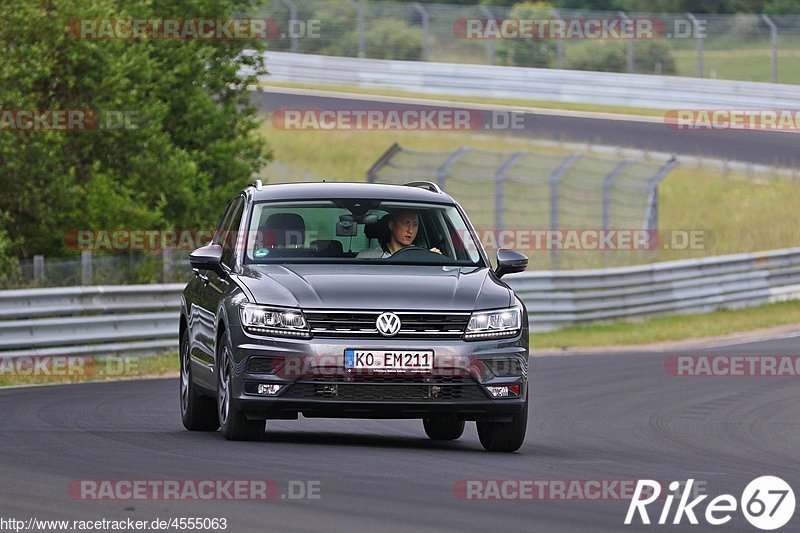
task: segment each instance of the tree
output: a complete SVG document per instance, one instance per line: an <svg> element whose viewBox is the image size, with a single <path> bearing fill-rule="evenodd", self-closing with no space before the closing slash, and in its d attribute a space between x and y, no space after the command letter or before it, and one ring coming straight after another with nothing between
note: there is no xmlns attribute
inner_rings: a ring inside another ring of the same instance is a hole
<svg viewBox="0 0 800 533"><path fill-rule="evenodd" d="M244 56L240 53L247 48L259 49L259 41L231 40L80 39L67 30L76 19L104 19L225 18L250 9L246 0L120 0L5 0L0 6L0 38L6 55L0 65L0 110L90 110L102 116L121 111L131 118L129 129L94 131L0 131L1 188L0 212L9 216L5 228L16 255L64 254L64 234L75 229L206 227L213 225L225 203L270 156L262 140L253 134L258 122L245 87L265 70L261 55ZM254 75L239 75L242 65L250 66Z"/></svg>

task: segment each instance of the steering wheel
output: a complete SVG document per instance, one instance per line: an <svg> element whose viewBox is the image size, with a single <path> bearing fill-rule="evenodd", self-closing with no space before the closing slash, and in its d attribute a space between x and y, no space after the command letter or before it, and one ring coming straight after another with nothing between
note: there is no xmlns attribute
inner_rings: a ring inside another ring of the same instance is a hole
<svg viewBox="0 0 800 533"><path fill-rule="evenodd" d="M414 253L420 255L419 259L430 260L432 256L440 260L451 262L451 258L442 254L433 252L426 248L412 245L402 248L390 256L393 258L401 254L409 255L408 259L412 259L409 254L413 252Z"/></svg>

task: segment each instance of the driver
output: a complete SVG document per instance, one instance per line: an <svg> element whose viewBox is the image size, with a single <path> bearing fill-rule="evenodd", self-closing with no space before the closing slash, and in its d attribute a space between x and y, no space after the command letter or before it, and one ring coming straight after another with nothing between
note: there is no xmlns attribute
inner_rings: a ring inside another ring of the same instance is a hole
<svg viewBox="0 0 800 533"><path fill-rule="evenodd" d="M386 244L385 248L379 247L369 248L358 253L357 258L385 258L389 257L401 249L411 246L416 238L419 228L419 216L417 212L412 210L401 210L390 213L388 223L388 227L390 231L389 241ZM433 247L430 251L441 254L440 249Z"/></svg>

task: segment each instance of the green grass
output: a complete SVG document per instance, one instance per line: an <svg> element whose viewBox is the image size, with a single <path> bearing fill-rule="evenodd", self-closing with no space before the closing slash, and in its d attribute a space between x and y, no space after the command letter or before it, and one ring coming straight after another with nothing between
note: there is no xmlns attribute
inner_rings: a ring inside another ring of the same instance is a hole
<svg viewBox="0 0 800 533"><path fill-rule="evenodd" d="M726 175L717 169L678 167L662 182L659 192L660 230L704 231L703 249L694 250L661 250L644 253L632 252L608 254L582 251L561 253L561 268L595 268L775 249L800 245L797 229L800 225L800 185L787 180L755 178L731 173ZM462 146L506 152L525 149L539 153L565 155L571 150L545 147L528 140L498 135L481 135L459 132L295 131L277 130L267 123L261 130L274 151L276 160L266 167L261 177L269 183L300 181L364 181L366 171L395 140L406 148L420 150L453 150ZM492 184L488 181L465 189L452 184L445 187L468 211L477 227L492 227L491 215L484 207ZM531 269L548 269L550 264L548 251L529 251ZM522 213L510 220L506 227L543 229ZM532 188L518 190L518 197L537 194Z"/></svg>
<svg viewBox="0 0 800 533"><path fill-rule="evenodd" d="M704 77L709 78L762 82L771 82L771 54L769 49L749 50L721 51L708 50L704 51ZM788 84L800 84L800 57L796 50L779 50L778 67L778 82ZM683 76L694 77L696 73L696 52L690 50L673 52L678 75Z"/></svg>
<svg viewBox="0 0 800 533"><path fill-rule="evenodd" d="M634 345L694 338L719 336L771 327L800 323L800 302L792 301L735 310L722 310L704 314L664 316L635 322L628 321L567 328L553 332L535 334L531 335L531 349L570 349L588 347Z"/></svg>
<svg viewBox="0 0 800 533"><path fill-rule="evenodd" d="M86 357L71 365L56 357L42 359L49 360L49 374L38 370L37 375L31 375L32 363L11 358L0 361L0 386L63 383L74 383L134 379L178 373L179 369L178 353L166 353L161 355L145 356L121 356L106 360L94 357Z"/></svg>

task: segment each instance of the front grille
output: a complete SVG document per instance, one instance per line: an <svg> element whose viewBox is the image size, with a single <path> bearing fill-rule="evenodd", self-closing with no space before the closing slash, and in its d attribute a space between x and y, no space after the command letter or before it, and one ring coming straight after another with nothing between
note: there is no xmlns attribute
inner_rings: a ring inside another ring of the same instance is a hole
<svg viewBox="0 0 800 533"><path fill-rule="evenodd" d="M340 337L385 338L378 331L376 325L377 318L384 311L317 311L312 310L304 312L312 333L316 337ZM437 337L435 338L460 338L463 334L470 317L470 313L422 312L395 312L401 322L401 329L393 338L404 339Z"/></svg>
<svg viewBox="0 0 800 533"><path fill-rule="evenodd" d="M427 384L468 384L475 383L471 377L461 376L432 376L424 375L388 374L356 375L348 375L344 374L336 376L313 376L314 383L356 383L379 384L418 384L422 385Z"/></svg>
<svg viewBox="0 0 800 533"><path fill-rule="evenodd" d="M480 401L489 398L478 385L433 385L411 384L364 384L342 383L320 383L298 382L285 393L282 397L298 399L318 399L361 401L423 400L432 402L441 401Z"/></svg>

